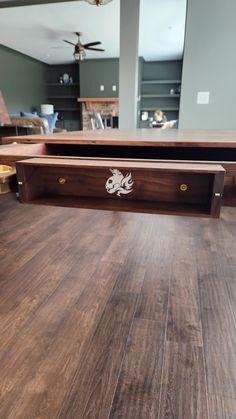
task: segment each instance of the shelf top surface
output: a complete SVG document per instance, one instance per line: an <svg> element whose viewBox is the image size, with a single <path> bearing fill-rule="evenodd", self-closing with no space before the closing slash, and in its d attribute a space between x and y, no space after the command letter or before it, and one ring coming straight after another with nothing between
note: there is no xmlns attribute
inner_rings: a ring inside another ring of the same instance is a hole
<svg viewBox="0 0 236 419"><path fill-rule="evenodd" d="M120 168L147 169L151 170L183 172L200 173L216 173L225 172L224 168L220 165L198 164L190 163L192 164L170 163L165 163L145 161L135 161L124 159L120 159L116 161L111 159L104 160L94 159L81 159L53 158L43 158L37 157L33 158L19 161L18 163L31 166L48 166L79 167L102 168L110 168L112 164L112 168Z"/></svg>
<svg viewBox="0 0 236 419"><path fill-rule="evenodd" d="M46 85L50 86L54 86L69 87L78 86L79 84L78 82L70 83L65 83L53 82L50 82L46 83Z"/></svg>
<svg viewBox="0 0 236 419"><path fill-rule="evenodd" d="M6 139L22 143L34 143L57 144L99 145L119 146L152 147L199 147L222 148L236 148L236 130L189 130L171 129L167 130L157 129L109 129L101 130L75 131L63 133L58 133L47 135L33 135L13 137L9 137Z"/></svg>

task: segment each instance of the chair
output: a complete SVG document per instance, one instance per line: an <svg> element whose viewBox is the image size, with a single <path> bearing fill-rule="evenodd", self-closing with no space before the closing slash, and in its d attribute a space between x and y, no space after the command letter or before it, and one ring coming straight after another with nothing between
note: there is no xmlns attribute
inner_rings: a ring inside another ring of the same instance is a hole
<svg viewBox="0 0 236 419"><path fill-rule="evenodd" d="M93 130L100 129L104 129L104 126L100 112L94 111L90 113L89 112L89 116L91 128Z"/></svg>

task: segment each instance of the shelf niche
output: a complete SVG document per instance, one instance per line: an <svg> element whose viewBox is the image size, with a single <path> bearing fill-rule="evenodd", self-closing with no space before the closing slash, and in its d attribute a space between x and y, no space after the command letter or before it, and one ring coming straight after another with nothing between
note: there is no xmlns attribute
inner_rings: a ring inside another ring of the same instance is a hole
<svg viewBox="0 0 236 419"><path fill-rule="evenodd" d="M48 66L47 79L46 83L48 102L54 105L55 112L59 112L58 122L57 120L56 126L67 130L68 131L77 131L82 129L82 105L76 100L80 96L79 73L79 66L78 62L73 64L57 65L52 65ZM73 79L73 83L59 83L60 77L65 73L69 74Z"/></svg>
<svg viewBox="0 0 236 419"><path fill-rule="evenodd" d="M150 128L150 118L153 116L156 109L160 109L165 113L168 120L173 120L178 119L181 83L182 71L182 61L164 61L160 62L154 61L156 62L144 62L142 66L141 95L140 112L148 112L148 121L142 121L141 119L139 124L140 128ZM172 90L174 90L174 94L172 94Z"/></svg>

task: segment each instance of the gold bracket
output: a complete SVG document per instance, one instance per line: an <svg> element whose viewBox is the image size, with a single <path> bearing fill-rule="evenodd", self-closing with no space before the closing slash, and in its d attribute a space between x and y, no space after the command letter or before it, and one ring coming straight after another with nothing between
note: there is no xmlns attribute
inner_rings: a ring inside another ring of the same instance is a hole
<svg viewBox="0 0 236 419"><path fill-rule="evenodd" d="M57 179L57 180L60 185L63 185L68 181L64 178L61 177Z"/></svg>
<svg viewBox="0 0 236 419"><path fill-rule="evenodd" d="M183 192L187 191L188 189L188 185L184 184L181 184L180 186L180 190Z"/></svg>
<svg viewBox="0 0 236 419"><path fill-rule="evenodd" d="M214 195L214 197L221 197L223 195L221 193L215 192Z"/></svg>

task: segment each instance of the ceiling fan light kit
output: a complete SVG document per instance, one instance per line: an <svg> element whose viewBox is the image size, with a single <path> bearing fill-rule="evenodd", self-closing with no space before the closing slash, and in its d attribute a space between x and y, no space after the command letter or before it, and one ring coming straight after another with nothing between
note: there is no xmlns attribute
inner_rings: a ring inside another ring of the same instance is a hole
<svg viewBox="0 0 236 419"><path fill-rule="evenodd" d="M97 45L99 45L102 43L99 41L91 42L84 44L83 45L80 39L80 38L82 34L81 32L75 32L78 38L77 43L73 43L73 42L66 40L62 40L65 42L70 45L74 46L74 51L73 55L76 61L80 61L79 62L84 60L86 56L86 54L85 50L96 51L100 52L104 52L106 50L99 48L97 48Z"/></svg>
<svg viewBox="0 0 236 419"><path fill-rule="evenodd" d="M79 62L84 61L84 60L86 56L86 55L85 51L81 51L77 52L74 52L74 55L73 53L75 61Z"/></svg>
<svg viewBox="0 0 236 419"><path fill-rule="evenodd" d="M101 6L101 5L105 5L112 1L113 0L84 0L88 3L92 5Z"/></svg>

